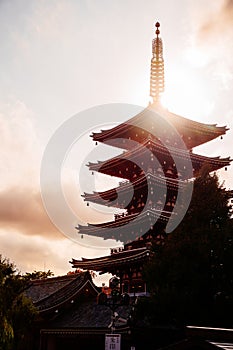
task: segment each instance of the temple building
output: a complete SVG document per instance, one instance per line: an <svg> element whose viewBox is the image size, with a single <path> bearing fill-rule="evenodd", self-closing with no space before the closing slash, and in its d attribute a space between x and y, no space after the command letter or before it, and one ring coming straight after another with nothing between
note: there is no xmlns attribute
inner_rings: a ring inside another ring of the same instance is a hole
<svg viewBox="0 0 233 350"><path fill-rule="evenodd" d="M113 146L125 150L120 154L106 161L99 161L88 165L90 170L93 174L97 172L116 177L121 180L118 187L103 192L83 193L84 201L112 207L124 209L123 213L115 215L114 220L98 224L78 225L77 230L84 240L86 235L114 239L124 243L123 247L111 249L111 255L92 259L82 258L82 260L73 259L71 263L74 268L99 271L101 273L110 273L120 278L121 292L136 293L147 293L147 288L142 278L142 271L144 263L148 260L151 254L150 247L152 243L162 244L166 236L168 223L172 226L185 204L185 196L193 180L199 173L204 164L208 164L211 173L230 164L230 158L210 157L197 154L192 149L225 134L227 130L224 126L220 127L215 124L205 124L185 118L170 112L161 106L160 97L164 90L164 66L162 41L160 37L160 23L156 22L156 36L152 42L152 51L150 85L151 102L143 111L127 121L113 128L91 134L94 142Z"/></svg>
<svg viewBox="0 0 233 350"><path fill-rule="evenodd" d="M78 225L78 233L84 241L87 236L101 237L106 240L113 239L121 243L120 248L112 248L109 255L95 258L72 259L71 263L74 271L64 276L32 281L26 293L32 300L38 311L37 321L28 349L50 350L71 349L104 349L105 335L115 332L122 337L122 350L133 349L145 349L145 339L157 349L176 344L165 348L178 349L217 349L216 344L208 342L213 338L213 342L220 341L208 332L203 335L201 329L189 329L190 332L198 333L199 340L195 344L193 334L187 343L186 335L173 329L153 328L147 322L146 318L132 322L137 296L149 294L143 276L143 267L152 254L151 244L163 244L166 237L179 222L184 214L190 194L190 186L202 167L207 163L211 172L230 165L230 158L209 157L195 153L194 148L225 134L227 130L226 126L221 127L214 124L205 124L185 118L170 112L161 106L160 97L164 90L164 66L162 41L160 37L159 23L157 21L155 36L152 43L150 90L151 101L145 109L127 121L110 129L91 134L93 142L118 147L122 153L104 162L89 163L89 168L94 177L95 172L119 178L119 183L117 187L101 192L83 193L84 202L117 208L118 212L112 221L96 224ZM111 273L110 289L114 291L111 284L116 276L119 280L116 291L120 294L107 295L110 290L94 285L91 272ZM113 308L115 300L119 295L128 297L120 302L117 309ZM182 344L177 342L183 338ZM101 302L100 295L104 297Z"/></svg>

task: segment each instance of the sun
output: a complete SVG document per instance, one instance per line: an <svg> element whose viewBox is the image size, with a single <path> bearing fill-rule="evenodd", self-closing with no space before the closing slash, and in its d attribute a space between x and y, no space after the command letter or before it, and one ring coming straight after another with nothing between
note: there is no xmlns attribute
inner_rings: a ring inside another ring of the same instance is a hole
<svg viewBox="0 0 233 350"><path fill-rule="evenodd" d="M176 65L170 66L168 65L166 70L165 91L161 99L162 105L171 111L198 120L203 121L203 117L209 118L214 107L214 102L211 98L211 93L212 87L210 82L206 80L206 76L204 73L209 60L208 54L194 44L192 44L181 53L182 60L176 62Z"/></svg>
<svg viewBox="0 0 233 350"><path fill-rule="evenodd" d="M208 117L211 113L215 104L210 100L210 96L208 94L209 89L207 83L203 80L201 76L195 75L191 70L187 71L181 70L183 71L177 71L167 75L165 91L161 97L161 101L162 105L170 111L197 120L203 120L203 116Z"/></svg>

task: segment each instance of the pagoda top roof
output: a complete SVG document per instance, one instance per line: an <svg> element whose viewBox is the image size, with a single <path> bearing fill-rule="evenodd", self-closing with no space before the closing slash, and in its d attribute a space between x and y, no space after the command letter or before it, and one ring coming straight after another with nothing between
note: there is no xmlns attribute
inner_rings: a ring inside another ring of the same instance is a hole
<svg viewBox="0 0 233 350"><path fill-rule="evenodd" d="M80 260L74 259L70 262L74 268L80 268L88 270L101 271L107 271L118 266L126 265L134 261L138 261L146 259L151 255L151 251L146 247L134 249L129 250L125 250L105 256L96 258L86 259L88 258L83 258Z"/></svg>
<svg viewBox="0 0 233 350"><path fill-rule="evenodd" d="M150 105L135 116L128 120L108 130L102 130L99 132L92 133L93 140L106 143L116 147L125 148L131 148L133 147L132 143L126 142L123 140L129 138L141 143L143 139L147 137L148 133L156 133L156 137L158 137L161 120L172 128L176 130L185 143L187 148L190 149L216 138L226 133L228 129L226 126L217 126L217 124L208 124L199 122L183 117L171 112L155 103ZM134 138L134 131L138 128L144 131L144 135L141 134Z"/></svg>

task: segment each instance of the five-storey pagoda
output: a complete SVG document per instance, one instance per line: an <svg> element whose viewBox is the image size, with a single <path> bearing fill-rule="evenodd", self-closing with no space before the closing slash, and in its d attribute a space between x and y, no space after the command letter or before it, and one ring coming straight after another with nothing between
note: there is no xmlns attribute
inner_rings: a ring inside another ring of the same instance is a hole
<svg viewBox="0 0 233 350"><path fill-rule="evenodd" d="M179 212L184 206L185 197L178 198L180 194L184 194L190 183L198 174L204 164L208 164L210 171L215 171L230 164L230 158L210 157L194 154L193 148L221 136L226 133L226 127L219 127L214 124L206 124L187 119L168 111L160 105L160 96L164 89L164 71L163 48L159 30L160 24L156 22L156 35L152 43L152 50L150 88L150 94L152 101L147 108L129 120L115 127L91 135L94 141L120 148L124 150L120 155L103 162L89 163L89 167L92 172L98 172L123 179L118 187L103 192L83 193L84 201L124 209L124 213L116 214L113 221L97 224L79 225L78 230L81 235L88 235L118 240L124 243L124 248L111 249L111 255L93 259L72 260L73 267L88 270L94 270L103 273L107 272L120 277L122 292L146 292L146 286L142 279L143 264L147 261L150 255L150 246L153 241L159 244L164 240L167 230L168 222L171 226Z"/></svg>

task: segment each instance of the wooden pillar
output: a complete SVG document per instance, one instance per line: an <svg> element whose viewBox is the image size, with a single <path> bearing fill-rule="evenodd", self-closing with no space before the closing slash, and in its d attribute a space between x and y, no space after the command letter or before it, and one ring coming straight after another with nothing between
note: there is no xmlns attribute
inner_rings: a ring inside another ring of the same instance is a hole
<svg viewBox="0 0 233 350"><path fill-rule="evenodd" d="M56 350L56 340L54 335L48 335L47 340L47 345L46 350Z"/></svg>
<svg viewBox="0 0 233 350"><path fill-rule="evenodd" d="M46 333L45 335L42 331L40 334L40 341L39 350L46 350L47 348L47 344L46 346L47 342L47 338Z"/></svg>
<svg viewBox="0 0 233 350"><path fill-rule="evenodd" d="M123 279L123 272L121 272L119 273L120 283L120 292L122 295L123 291L123 283L122 285Z"/></svg>
<svg viewBox="0 0 233 350"><path fill-rule="evenodd" d="M132 273L131 268L128 272L129 280L129 287L128 292L131 293L132 291Z"/></svg>

